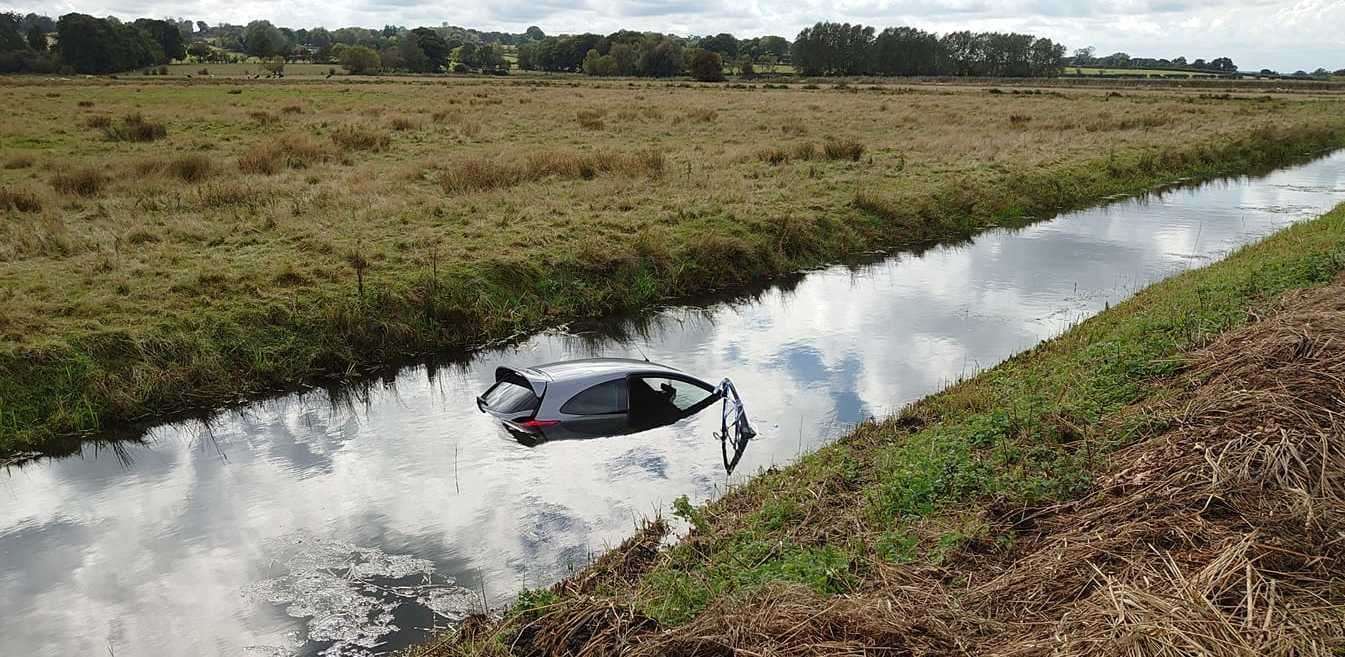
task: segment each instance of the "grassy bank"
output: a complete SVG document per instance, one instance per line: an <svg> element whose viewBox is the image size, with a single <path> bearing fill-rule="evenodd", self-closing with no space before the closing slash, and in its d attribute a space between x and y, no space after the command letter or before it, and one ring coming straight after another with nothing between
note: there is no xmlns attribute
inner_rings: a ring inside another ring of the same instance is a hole
<svg viewBox="0 0 1345 657"><path fill-rule="evenodd" d="M646 307L663 299L740 286L804 267L872 251L961 239L989 226L1008 225L1185 177L1247 172L1342 144L1345 124L1337 99L1284 101L1090 91L1023 94L916 89L788 89L455 81L443 84L69 84L0 86L19 114L0 133L7 160L0 171L0 304L0 452L51 447L61 437L140 418L210 406L431 351L451 349L569 319Z"/></svg>
<svg viewBox="0 0 1345 657"><path fill-rule="evenodd" d="M908 654L1114 654L1125 645L1144 654L1333 654L1345 641L1345 599L1332 587L1345 558L1337 539L1345 509L1340 418L1345 407L1345 301L1345 205L1318 219L1292 227L1215 264L1155 285L1059 337L881 421L868 424L790 467L766 473L706 507L675 506L694 528L672 547L658 547L667 525L657 522L587 570L549 590L527 592L503 621L479 623L422 650L423 654L782 654L832 654L882 646Z"/></svg>

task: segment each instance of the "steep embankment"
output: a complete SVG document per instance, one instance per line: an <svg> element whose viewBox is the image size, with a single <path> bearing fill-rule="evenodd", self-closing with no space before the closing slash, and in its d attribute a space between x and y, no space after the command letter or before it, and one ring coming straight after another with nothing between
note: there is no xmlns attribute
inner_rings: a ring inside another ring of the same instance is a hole
<svg viewBox="0 0 1345 657"><path fill-rule="evenodd" d="M880 423L870 424L789 468L769 473L703 509L680 508L695 528L669 549L656 547L666 527L659 521L576 577L546 591L528 592L503 620L470 622L462 633L422 649L425 654L855 655L879 647L902 654L1094 655L1333 655L1345 646L1345 597L1339 580L1345 561L1345 276L1344 206L1320 219L1288 229L1221 262L1159 284L1058 338Z"/></svg>

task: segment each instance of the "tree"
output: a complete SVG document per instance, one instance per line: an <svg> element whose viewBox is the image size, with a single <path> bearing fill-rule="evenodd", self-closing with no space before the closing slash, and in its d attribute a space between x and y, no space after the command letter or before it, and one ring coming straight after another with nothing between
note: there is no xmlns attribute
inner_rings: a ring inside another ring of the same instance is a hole
<svg viewBox="0 0 1345 657"><path fill-rule="evenodd" d="M596 49L589 50L582 63L582 69L585 74L592 76L609 76L616 75L616 65L612 55L600 55Z"/></svg>
<svg viewBox="0 0 1345 657"><path fill-rule="evenodd" d="M287 42L281 31L268 21L258 20L248 24L244 31L243 42L247 53L264 59L285 54L287 50Z"/></svg>
<svg viewBox="0 0 1345 657"><path fill-rule="evenodd" d="M187 54L195 58L199 61L204 61L212 55L212 49L205 41L194 41L187 47Z"/></svg>
<svg viewBox="0 0 1345 657"><path fill-rule="evenodd" d="M186 58L186 45L176 24L167 21L150 19L138 19L132 24L138 29L144 32L157 43L164 56L160 63L166 63L173 60L181 60Z"/></svg>
<svg viewBox="0 0 1345 657"><path fill-rule="evenodd" d="M526 30L524 34L527 39L533 41L539 41L547 37L540 28L536 26L529 26Z"/></svg>
<svg viewBox="0 0 1345 657"><path fill-rule="evenodd" d="M687 50L686 56L688 73L696 80L704 82L716 82L725 80L722 58L719 53L699 48Z"/></svg>
<svg viewBox="0 0 1345 657"><path fill-rule="evenodd" d="M100 19L85 14L71 13L60 17L57 26L57 50L63 62L79 73L88 74L109 73L128 70L157 64L163 55L159 46L142 31L113 19Z"/></svg>
<svg viewBox="0 0 1345 657"><path fill-rule="evenodd" d="M455 61L469 67L473 68L477 67L477 44L469 42L460 46L454 51L453 58Z"/></svg>
<svg viewBox="0 0 1345 657"><path fill-rule="evenodd" d="M1073 53L1072 63L1076 66L1088 66L1093 63L1095 54L1095 48L1091 46L1077 49Z"/></svg>
<svg viewBox="0 0 1345 657"><path fill-rule="evenodd" d="M29 27L26 37L27 45L33 50L39 53L45 53L48 48L47 39L45 34L38 25L34 24Z"/></svg>
<svg viewBox="0 0 1345 657"><path fill-rule="evenodd" d="M721 56L721 60L736 58L739 52L739 42L733 35L726 33L721 33L714 36L701 39L699 47L707 51L717 53Z"/></svg>
<svg viewBox="0 0 1345 657"><path fill-rule="evenodd" d="M343 43L341 49L332 51L338 58L339 63L349 72L353 74L365 74L375 72L381 67L382 63L379 54L371 48L364 46L345 46Z"/></svg>
<svg viewBox="0 0 1345 657"><path fill-rule="evenodd" d="M936 75L946 73L943 67L946 58L939 40L935 35L915 28L904 27L886 29L876 37L873 46L873 64L875 72L886 75Z"/></svg>
<svg viewBox="0 0 1345 657"><path fill-rule="evenodd" d="M820 22L810 28L806 28L800 32L793 45L793 60L796 67L806 75L855 75L869 72L871 59L870 48L875 40L874 28L857 24Z"/></svg>
<svg viewBox="0 0 1345 657"><path fill-rule="evenodd" d="M641 75L651 77L673 77L682 71L682 58L681 47L670 39L663 38L655 43L644 48L641 53L638 66L638 70Z"/></svg>
<svg viewBox="0 0 1345 657"><path fill-rule="evenodd" d="M419 73L434 72L438 67L429 58L421 45L419 35L413 32L408 32L401 37L396 48L397 57L400 61L400 66L410 71ZM384 68L395 66L389 63L387 55L381 55Z"/></svg>
<svg viewBox="0 0 1345 657"><path fill-rule="evenodd" d="M447 64L451 55L452 47L438 32L426 27L420 27L411 31L409 36L414 37L416 43L431 65L428 71L433 71Z"/></svg>
<svg viewBox="0 0 1345 657"><path fill-rule="evenodd" d="M17 14L6 12L0 14L0 52L15 52L28 50L29 45L20 32L20 19Z"/></svg>
<svg viewBox="0 0 1345 657"><path fill-rule="evenodd" d="M1233 61L1227 57L1220 57L1209 61L1209 67L1217 71L1232 73L1237 72L1237 68Z"/></svg>
<svg viewBox="0 0 1345 657"><path fill-rule="evenodd" d="M517 59L518 67L523 70L537 70L536 55L536 45L532 43L525 43L517 46Z"/></svg>
<svg viewBox="0 0 1345 657"><path fill-rule="evenodd" d="M616 43L611 45L608 55L613 61L614 75L629 76L636 75L639 58L639 54L632 45L625 43Z"/></svg>

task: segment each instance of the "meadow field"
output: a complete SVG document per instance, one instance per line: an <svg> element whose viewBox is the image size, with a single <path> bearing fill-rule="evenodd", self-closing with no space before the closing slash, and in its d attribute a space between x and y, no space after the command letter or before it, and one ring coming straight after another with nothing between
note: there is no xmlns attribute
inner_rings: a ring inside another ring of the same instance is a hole
<svg viewBox="0 0 1345 657"><path fill-rule="evenodd" d="M10 110L0 140L0 452L49 447L54 438L246 398L321 376L336 376L572 319L642 308L672 298L734 288L789 271L871 252L965 238L988 226L1019 224L1114 194L1133 193L1182 177L1240 173L1343 143L1345 116L1338 98L1218 97L1175 91L1052 90L844 85L822 88L623 81L342 78L327 81L159 80L0 81L0 97Z"/></svg>

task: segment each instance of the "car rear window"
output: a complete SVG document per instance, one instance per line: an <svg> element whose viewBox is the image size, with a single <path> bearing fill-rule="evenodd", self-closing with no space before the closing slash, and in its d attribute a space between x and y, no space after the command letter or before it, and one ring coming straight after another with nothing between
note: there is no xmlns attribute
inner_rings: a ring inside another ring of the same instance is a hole
<svg viewBox="0 0 1345 657"><path fill-rule="evenodd" d="M530 388L508 381L500 381L491 387L483 396L486 406L492 410L503 413L519 413L536 410L539 399Z"/></svg>
<svg viewBox="0 0 1345 657"><path fill-rule="evenodd" d="M627 385L625 379L618 379L591 387L579 393L563 404L560 409L562 413L573 415L596 415L620 413L627 412Z"/></svg>

